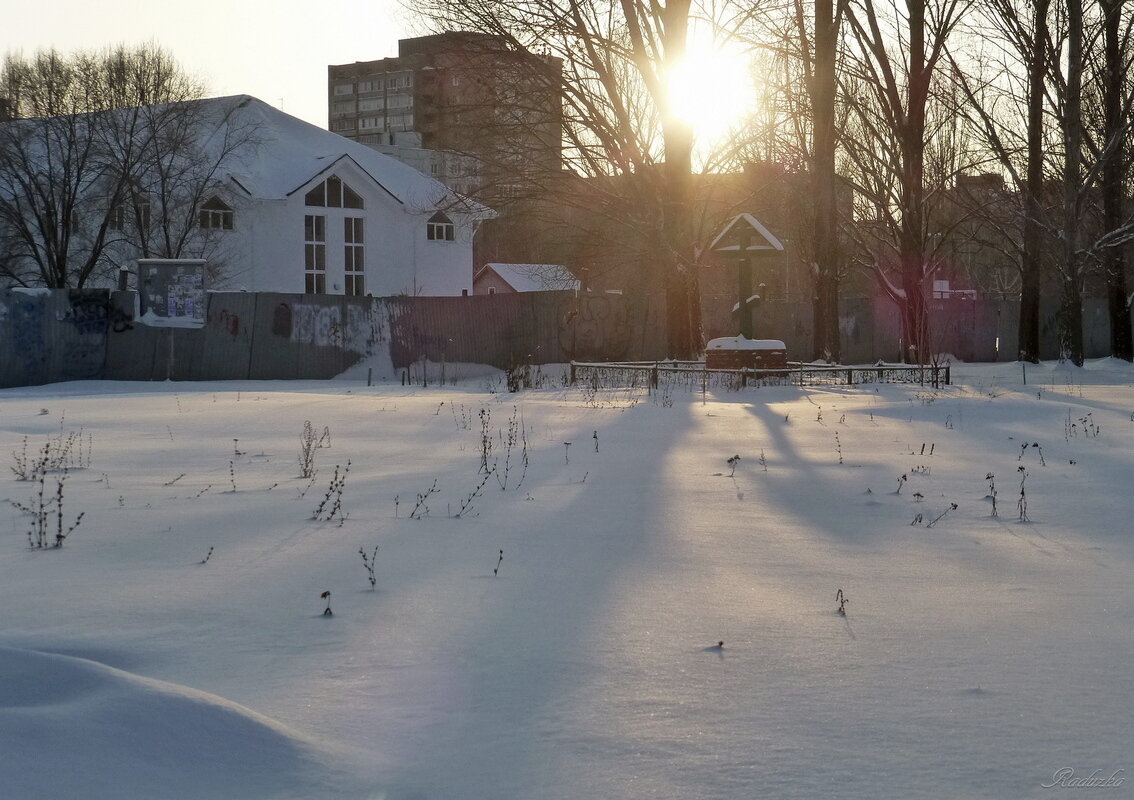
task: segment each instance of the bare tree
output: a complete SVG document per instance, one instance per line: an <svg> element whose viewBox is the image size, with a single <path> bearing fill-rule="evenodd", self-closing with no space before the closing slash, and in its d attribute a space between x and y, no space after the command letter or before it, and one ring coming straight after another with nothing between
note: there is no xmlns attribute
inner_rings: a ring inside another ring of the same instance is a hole
<svg viewBox="0 0 1134 800"><path fill-rule="evenodd" d="M1058 150L1058 143L1049 139L1049 121L1044 109L1049 106L1050 44L1049 16L1050 0L1038 0L1031 4L1020 4L1010 0L985 0L966 38L978 52L960 56L960 47L950 53L953 75L967 102L962 110L981 139L995 169L1007 177L1019 201L1015 220L1003 221L1001 241L1016 242L1014 258L1018 260L1020 309L1018 328L1018 358L1035 363L1039 358L1040 326L1039 307L1045 256L1057 236L1045 180L1046 154ZM1003 214L1003 209L976 208L972 209L987 221ZM1001 197L997 206L1011 205L1010 197Z"/></svg>
<svg viewBox="0 0 1134 800"><path fill-rule="evenodd" d="M116 254L137 258L203 258L208 260L212 277L219 277L228 267L222 247L224 238L221 230L200 225L200 210L218 191L228 172L239 159L254 152L260 143L260 134L254 124L241 120L238 112L247 99L233 98L213 101L194 100L148 106L139 109L145 136L126 185L120 213L115 217L122 240Z"/></svg>
<svg viewBox="0 0 1134 800"><path fill-rule="evenodd" d="M1124 3L1119 0L1098 0L1103 19L1103 57L1098 79L1101 86L1103 112L1100 139L1102 210L1104 238L1100 245L1111 333L1110 344L1111 356L1134 362L1134 335L1131 324L1131 304L1127 293L1125 245L1131 235L1125 200L1129 184L1129 164L1132 94L1127 76L1134 56L1132 16L1123 17Z"/></svg>
<svg viewBox="0 0 1134 800"><path fill-rule="evenodd" d="M131 229L142 253L146 253L152 219L146 197L157 179L177 183L182 194L187 186L172 171L155 177L156 166L190 162L186 146L201 129L195 124L196 106L190 101L203 95L203 89L185 75L171 57L153 45L134 48L120 47L65 56L51 49L28 57L8 55L0 72L0 94L7 97L12 120L0 124L0 231L5 248L0 273L17 284L80 288L95 280L108 282L118 268L112 256L117 246L129 241ZM164 255L179 254L181 247L169 241L156 251Z"/></svg>
<svg viewBox="0 0 1134 800"><path fill-rule="evenodd" d="M1066 19L1066 53L1059 61L1066 64L1066 73L1060 75L1059 90L1058 119L1063 138L1062 188L1063 196L1060 322L1061 354L1077 365L1082 365L1084 357L1082 302L1083 290L1083 247L1081 226L1084 216L1084 191L1083 158L1084 136L1082 108L1082 89L1085 58L1083 0L1067 0L1065 9Z"/></svg>
<svg viewBox="0 0 1134 800"><path fill-rule="evenodd" d="M692 127L671 108L668 77L684 58L691 24L700 10L710 15L719 11L692 6L691 0L613 0L599 4L580 0L431 0L414 8L426 14L435 30L465 30L491 34L510 49L545 55L556 60L546 79L561 99L565 174L525 177L560 206L578 204L572 220L587 219L594 228L607 228L607 245L626 249L643 286L665 291L667 312L668 348L672 356L689 357L700 351L701 341L697 235L694 224L692 165L694 139ZM609 236L610 229L619 229L621 235Z"/></svg>
<svg viewBox="0 0 1134 800"><path fill-rule="evenodd" d="M845 271L839 238L838 175L836 169L839 123L837 113L839 88L837 78L840 32L846 12L847 0L816 0L808 6L801 0L793 0L791 23L779 32L779 40L799 69L797 79L783 88L796 143L804 157L809 177L810 232L806 246L813 292L813 358L839 361L841 349L838 308L840 282Z"/></svg>
<svg viewBox="0 0 1134 800"><path fill-rule="evenodd" d="M848 21L856 46L854 85L850 88L860 133L851 151L861 174L871 176L871 186L864 179L860 185L873 200L874 211L892 233L899 280L883 284L901 310L905 355L922 364L929 354L930 339L926 283L933 269L932 245L929 239L926 176L926 146L936 78L946 42L969 3L965 0L900 0L884 15L875 0L856 0L848 6Z"/></svg>
<svg viewBox="0 0 1134 800"><path fill-rule="evenodd" d="M1039 362L1039 310L1041 269L1042 197L1044 189L1044 87L1048 61L1048 20L1049 0L1035 0L1030 40L1018 27L1016 41L1023 45L1028 77L1027 94L1027 165L1023 196L1024 202L1022 241L1020 316L1018 326L1018 356L1021 361ZM1001 19L1012 20L1012 9L1004 6Z"/></svg>

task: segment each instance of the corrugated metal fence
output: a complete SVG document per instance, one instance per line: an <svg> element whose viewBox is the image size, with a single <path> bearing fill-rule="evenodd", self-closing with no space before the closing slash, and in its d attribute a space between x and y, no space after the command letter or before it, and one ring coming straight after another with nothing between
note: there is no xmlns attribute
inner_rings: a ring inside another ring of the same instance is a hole
<svg viewBox="0 0 1134 800"><path fill-rule="evenodd" d="M658 300L620 295L577 295L572 292L433 298L350 298L341 296L231 293L210 293L204 328L152 327L135 320L135 294L128 292L49 290L0 292L0 387L85 379L138 380L190 380L330 378L364 358L387 355L399 370L417 361L485 363L504 369L512 364L565 362L574 359L625 359L638 354L646 358L664 358L664 328Z"/></svg>
<svg viewBox="0 0 1134 800"><path fill-rule="evenodd" d="M657 295L596 295L555 292L444 298L365 298L281 294L209 293L206 325L202 328L147 327L135 319L135 294L100 290L0 290L0 387L89 379L134 380L189 380L331 378L366 357L388 355L394 368L402 369L418 361L482 363L504 368L514 364L665 359L664 301ZM1018 305L1007 301L937 300L933 302L934 349L967 361L1015 360ZM844 364L901 361L898 310L884 301L849 299L840 304ZM767 301L755 310L756 336L785 340L790 358L810 357L811 305ZM1107 356L1109 326L1103 301L1087 300L1084 308L1087 357ZM1052 359L1059 355L1055 304L1043 305L1041 356ZM736 325L725 317L707 320L706 333L731 336Z"/></svg>

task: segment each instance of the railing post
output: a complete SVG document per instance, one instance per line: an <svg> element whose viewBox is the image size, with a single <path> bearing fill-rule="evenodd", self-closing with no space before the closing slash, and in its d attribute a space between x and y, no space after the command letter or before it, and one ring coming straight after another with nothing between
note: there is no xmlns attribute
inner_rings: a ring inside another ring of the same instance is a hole
<svg viewBox="0 0 1134 800"><path fill-rule="evenodd" d="M570 363L570 375L569 382L572 386L576 384L576 365L573 359Z"/></svg>

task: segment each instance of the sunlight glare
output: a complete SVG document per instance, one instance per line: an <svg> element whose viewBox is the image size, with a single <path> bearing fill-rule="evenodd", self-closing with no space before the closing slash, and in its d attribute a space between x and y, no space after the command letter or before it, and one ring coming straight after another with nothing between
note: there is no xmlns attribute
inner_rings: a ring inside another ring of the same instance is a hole
<svg viewBox="0 0 1134 800"><path fill-rule="evenodd" d="M669 103L675 116L693 127L695 136L703 141L719 139L752 111L755 95L752 79L747 60L741 52L708 46L690 50L685 59L670 72L668 78Z"/></svg>

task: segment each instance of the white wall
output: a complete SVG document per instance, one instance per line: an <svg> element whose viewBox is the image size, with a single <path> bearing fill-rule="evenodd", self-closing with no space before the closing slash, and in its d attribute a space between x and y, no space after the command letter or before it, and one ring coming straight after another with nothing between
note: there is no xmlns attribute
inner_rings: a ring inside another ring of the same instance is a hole
<svg viewBox="0 0 1134 800"><path fill-rule="evenodd" d="M424 296L458 296L472 287L472 240L475 224L463 214L449 213L455 224L455 242L427 240L427 222L436 209L408 209L348 162L338 164L334 173L363 197L364 209L305 207L305 194L328 176L313 179L283 200L256 200L236 210L235 230L225 234L232 239L231 278L223 288L281 292L304 292L304 218L308 213L326 217L327 294L344 294L344 219L351 216L364 218L365 292L376 297L402 294Z"/></svg>

